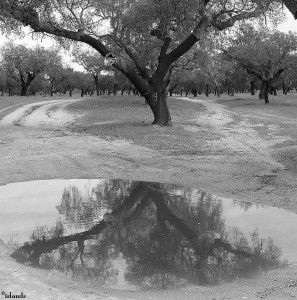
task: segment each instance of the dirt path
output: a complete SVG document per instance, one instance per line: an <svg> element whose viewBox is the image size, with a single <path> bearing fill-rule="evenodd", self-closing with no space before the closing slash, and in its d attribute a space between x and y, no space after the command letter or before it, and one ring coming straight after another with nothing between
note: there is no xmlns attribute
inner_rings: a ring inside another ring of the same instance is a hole
<svg viewBox="0 0 297 300"><path fill-rule="evenodd" d="M213 100L206 101L193 99L184 97L177 99L202 103L207 109L207 113L202 116L197 116L197 119L203 127L208 127L213 131L219 134L221 139L209 146L215 146L217 151L221 149L227 149L232 153L236 152L244 156L251 157L256 161L265 162L273 166L273 167L282 169L283 166L273 158L273 153L272 149L275 144L284 142L289 138L272 134L277 132L277 128L274 124L268 128L272 137L268 139L263 138L250 122L248 121L247 116L238 122L233 121L237 114L229 111L222 105L217 103Z"/></svg>
<svg viewBox="0 0 297 300"><path fill-rule="evenodd" d="M257 115L244 111L239 113L213 101L198 100L206 107L206 112L197 114L190 122L199 126L185 126L186 130L194 131L202 127L219 136L219 139L206 141L205 147L214 153L205 156L185 155L166 155L151 149L133 144L125 140L107 141L95 136L72 132L67 126L78 117L67 112L67 106L73 102L53 100L26 105L3 117L0 123L0 155L1 159L0 184L38 179L65 178L124 178L151 181L170 182L193 186L224 196L281 207L297 212L296 196L297 192L296 174L283 165L277 158L275 147L289 141L291 136L281 135L283 124L280 120L263 124L261 117L271 119L269 115ZM66 280L67 284L63 283L55 287L49 279L53 274L34 270L28 275L26 267L17 265L3 254L0 258L0 291L3 284L13 291L20 291L29 285L32 291L30 299L126 299L175 299L197 299L197 291L202 299L289 299L297 295L296 268L273 272L259 280L243 281L210 289L201 287L181 291L175 296L169 293L160 295L148 294L144 295L120 294L113 291L108 291L109 298L103 292L99 295L89 290L89 294L73 293L70 281ZM293 118L287 120L287 125L295 125ZM35 278L43 278L41 283ZM8 108L0 113L6 113ZM190 99L182 100L195 101Z"/></svg>
<svg viewBox="0 0 297 300"><path fill-rule="evenodd" d="M0 126L13 126L11 125L20 126L30 127L43 126L48 126L52 125L56 127L59 126L65 126L75 120L75 117L71 115L65 110L66 106L72 103L77 101L81 101L81 99L73 99L69 100L56 100L40 102L25 105L17 109L11 113L5 116L0 122ZM0 111L2 112L12 107L8 107Z"/></svg>

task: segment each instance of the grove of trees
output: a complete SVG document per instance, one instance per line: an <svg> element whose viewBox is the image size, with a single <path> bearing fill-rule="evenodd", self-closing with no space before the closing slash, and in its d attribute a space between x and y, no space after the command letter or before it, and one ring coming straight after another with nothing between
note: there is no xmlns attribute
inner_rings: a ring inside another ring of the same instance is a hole
<svg viewBox="0 0 297 300"><path fill-rule="evenodd" d="M2 96L6 91L10 96L14 94L24 96L38 92L48 94L52 96L57 93L64 93L68 92L71 97L74 89L81 91L81 96L88 94L93 94L96 88L97 95L111 92L115 93L127 86L127 82L121 82L124 81L111 71L105 75L100 73L104 68L103 63L92 64L90 60L85 72L76 71L70 67L64 66L63 59L60 53L59 49L46 49L38 45L34 48L30 48L16 44L11 41L1 46L0 51L1 55L0 60L0 89ZM82 53L81 55L86 61L92 58ZM74 56L75 60L78 61L77 57Z"/></svg>
<svg viewBox="0 0 297 300"><path fill-rule="evenodd" d="M295 16L296 1L248 0L221 0L217 1L207 0L114 0L110 1L78 0L60 1L39 0L23 1L7 0L0 3L0 22L2 31L8 33L12 31L18 32L21 26L29 26L35 34L48 35L59 41L62 46L69 47L69 43L75 44L73 53L76 61L86 70L86 75L73 73L78 78L70 80L68 69L58 73L67 78L68 85L67 89L71 94L74 87L80 89L83 95L91 86L89 73L93 77L96 93L100 94L99 80L106 81L109 77L100 77L105 68L114 71L108 89L133 91L145 98L154 115L153 123L162 126L171 124L171 119L166 100L168 93L191 93L195 96L203 90L207 95L213 90L219 97L222 91L227 91L232 96L235 90L242 91L250 90L254 95L256 81L261 85L260 97L268 103L268 93L282 82L285 94L288 87L294 85L293 65L296 46L296 36L292 34L272 33L260 26L258 30L251 29L254 24L269 21L277 24L283 17L282 11L284 3ZM40 70L31 70L23 68L23 75L18 74L23 94ZM53 62L53 66L46 75L51 85L51 94L55 90L58 82L55 73L58 64ZM14 73L20 73L20 68L14 66ZM46 59L51 59L49 52ZM79 81L81 86L76 86Z"/></svg>
<svg viewBox="0 0 297 300"><path fill-rule="evenodd" d="M142 0L138 1L128 0L98 1L90 0L76 1L39 0L23 1L7 0L0 3L0 20L5 22L2 27L6 30L16 30L21 25L30 26L35 33L49 34L61 40L66 39L87 44L105 57L105 63L113 66L127 77L146 100L154 115L154 123L162 126L171 124L171 117L166 103L167 89L170 81L171 69L178 60L195 46L198 41L202 41L213 35L232 27L238 23L251 19L271 17L276 20L280 14L283 1L261 0L222 0L218 1L206 0Z"/></svg>

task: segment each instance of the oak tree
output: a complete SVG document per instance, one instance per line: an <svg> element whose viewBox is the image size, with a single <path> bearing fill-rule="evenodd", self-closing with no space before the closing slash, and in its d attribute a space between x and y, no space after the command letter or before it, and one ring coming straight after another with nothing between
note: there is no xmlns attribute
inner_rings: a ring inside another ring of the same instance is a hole
<svg viewBox="0 0 297 300"><path fill-rule="evenodd" d="M93 76L96 88L97 96L99 96L100 92L99 81L101 70L102 72L105 68L104 66L104 62L103 58L97 51L83 50L76 48L73 52L75 62L76 62L80 65L89 73Z"/></svg>
<svg viewBox="0 0 297 300"><path fill-rule="evenodd" d="M297 49L297 35L290 32L288 34L276 31L272 32L265 30L257 31L252 28L248 28L248 30L238 37L234 42L235 45L229 48L225 53L230 57L237 61L239 65L245 69L249 74L254 75L262 82L259 97L261 99L265 99L265 103L269 103L268 93L270 89L283 73L286 70L290 67L292 56Z"/></svg>
<svg viewBox="0 0 297 300"><path fill-rule="evenodd" d="M5 72L6 76L11 78L19 83L21 87L20 95L25 97L28 93L28 90L33 80L39 75L46 70L47 67L60 59L56 51L47 49L37 46L34 48L27 48L22 45L17 45L11 42L9 42L3 46L1 50L2 56L2 67Z"/></svg>

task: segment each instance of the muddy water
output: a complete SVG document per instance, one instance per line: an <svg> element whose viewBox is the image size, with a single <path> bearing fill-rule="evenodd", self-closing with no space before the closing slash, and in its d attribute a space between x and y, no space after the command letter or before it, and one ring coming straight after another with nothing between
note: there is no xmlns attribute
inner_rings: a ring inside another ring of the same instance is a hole
<svg viewBox="0 0 297 300"><path fill-rule="evenodd" d="M165 289L193 284L217 284L243 277L247 278L260 275L270 269L280 268L297 261L295 230L297 226L297 215L277 208L262 207L219 197L203 192L198 189L166 184L120 180L63 180L37 181L11 184L0 187L0 238L12 248L12 257L30 267L54 268L77 280L84 280L91 284L131 290Z"/></svg>

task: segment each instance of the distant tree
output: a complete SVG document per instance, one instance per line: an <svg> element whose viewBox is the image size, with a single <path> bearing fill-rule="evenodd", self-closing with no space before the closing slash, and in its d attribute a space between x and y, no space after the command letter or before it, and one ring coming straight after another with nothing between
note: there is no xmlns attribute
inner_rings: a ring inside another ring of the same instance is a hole
<svg viewBox="0 0 297 300"><path fill-rule="evenodd" d="M116 71L114 75L115 80L115 84L119 89L121 91L121 95L123 95L125 91L128 91L132 89L133 88L133 84L128 80L126 76L124 76L121 72L117 71Z"/></svg>
<svg viewBox="0 0 297 300"><path fill-rule="evenodd" d="M192 48L199 41L208 37L210 32L217 31L223 31L241 21L262 16L265 12L267 16L280 9L281 5L279 1L267 0L205 0L201 1L189 0L180 1L176 0L133 0L93 1L88 0L80 1L72 0L66 1L50 0L19 1L7 0L0 2L0 21L5 22L5 27L10 27L18 28L20 24L31 27L34 32L49 34L60 38L64 38L85 43L97 50L105 59L107 65L111 65L124 74L147 101L154 115L154 123L162 126L171 124L171 118L166 101L171 65ZM108 23L110 28L105 28Z"/></svg>
<svg viewBox="0 0 297 300"><path fill-rule="evenodd" d="M28 92L29 95L36 95L37 92L42 91L43 87L43 78L41 76L37 76L32 82L30 86L30 88Z"/></svg>
<svg viewBox="0 0 297 300"><path fill-rule="evenodd" d="M101 95L100 94L99 80L99 76L102 70L105 70L104 62L104 58L97 52L94 50L86 50L84 51L77 48L76 47L74 51L73 52L75 62L84 67L84 68L87 72L91 73L94 79L96 88L97 96Z"/></svg>
<svg viewBox="0 0 297 300"><path fill-rule="evenodd" d="M108 93L106 94L110 95L114 89L115 79L114 74L107 74L103 75L100 75L100 80L99 78L100 84L100 86L103 94L104 94Z"/></svg>
<svg viewBox="0 0 297 300"><path fill-rule="evenodd" d="M5 85L9 96L13 96L15 94L19 94L19 86L18 82L17 82L11 78L10 77L6 77Z"/></svg>
<svg viewBox="0 0 297 300"><path fill-rule="evenodd" d="M20 96L27 96L29 87L34 79L43 72L44 72L48 65L52 64L53 62L57 60L57 52L54 50L48 50L41 47L37 46L31 49L26 47L22 45L17 45L11 42L4 45L1 50L2 56L2 67L5 72L6 76L11 78L20 84L21 88Z"/></svg>
<svg viewBox="0 0 297 300"><path fill-rule="evenodd" d="M63 69L62 68L62 73L60 73L60 74L57 81L57 90L66 94L67 90L69 92L69 96L72 97L73 90L77 87L76 86L74 71L72 68L68 67Z"/></svg>
<svg viewBox="0 0 297 300"><path fill-rule="evenodd" d="M57 90L58 82L60 79L64 71L61 61L61 57L57 57L56 61L52 62L47 66L45 70L44 79L48 81L50 86L49 87L50 96L53 96Z"/></svg>
<svg viewBox="0 0 297 300"><path fill-rule="evenodd" d="M1 96L3 96L4 92L4 91L6 88L6 77L3 70L1 68L0 70L0 86Z"/></svg>
<svg viewBox="0 0 297 300"><path fill-rule="evenodd" d="M224 81L232 74L233 64L228 61L224 59L222 53L214 51L211 52L201 51L201 54L197 63L197 67L202 74L206 77L214 84L215 88L215 92L219 98L221 94L221 89Z"/></svg>
<svg viewBox="0 0 297 300"><path fill-rule="evenodd" d="M287 94L287 92L291 89L297 88L297 55L293 55L290 59L290 63L288 68L281 77L279 82L278 83L280 86L281 84L281 89L283 90L283 94Z"/></svg>
<svg viewBox="0 0 297 300"><path fill-rule="evenodd" d="M73 80L75 87L81 91L81 97L82 97L86 94L90 94L94 91L95 85L94 87L93 79L91 74L86 74L82 72L74 71L73 74Z"/></svg>
<svg viewBox="0 0 297 300"><path fill-rule="evenodd" d="M268 99L269 90L280 77L283 72L289 68L291 57L297 49L297 35L292 33L271 32L263 30L261 31L257 31L250 27L242 34L240 34L234 42L234 46L231 46L226 52L227 55L237 61L239 65L247 71L251 75L255 75L262 82L259 97L261 99L265 99L265 103L269 103L269 97Z"/></svg>

